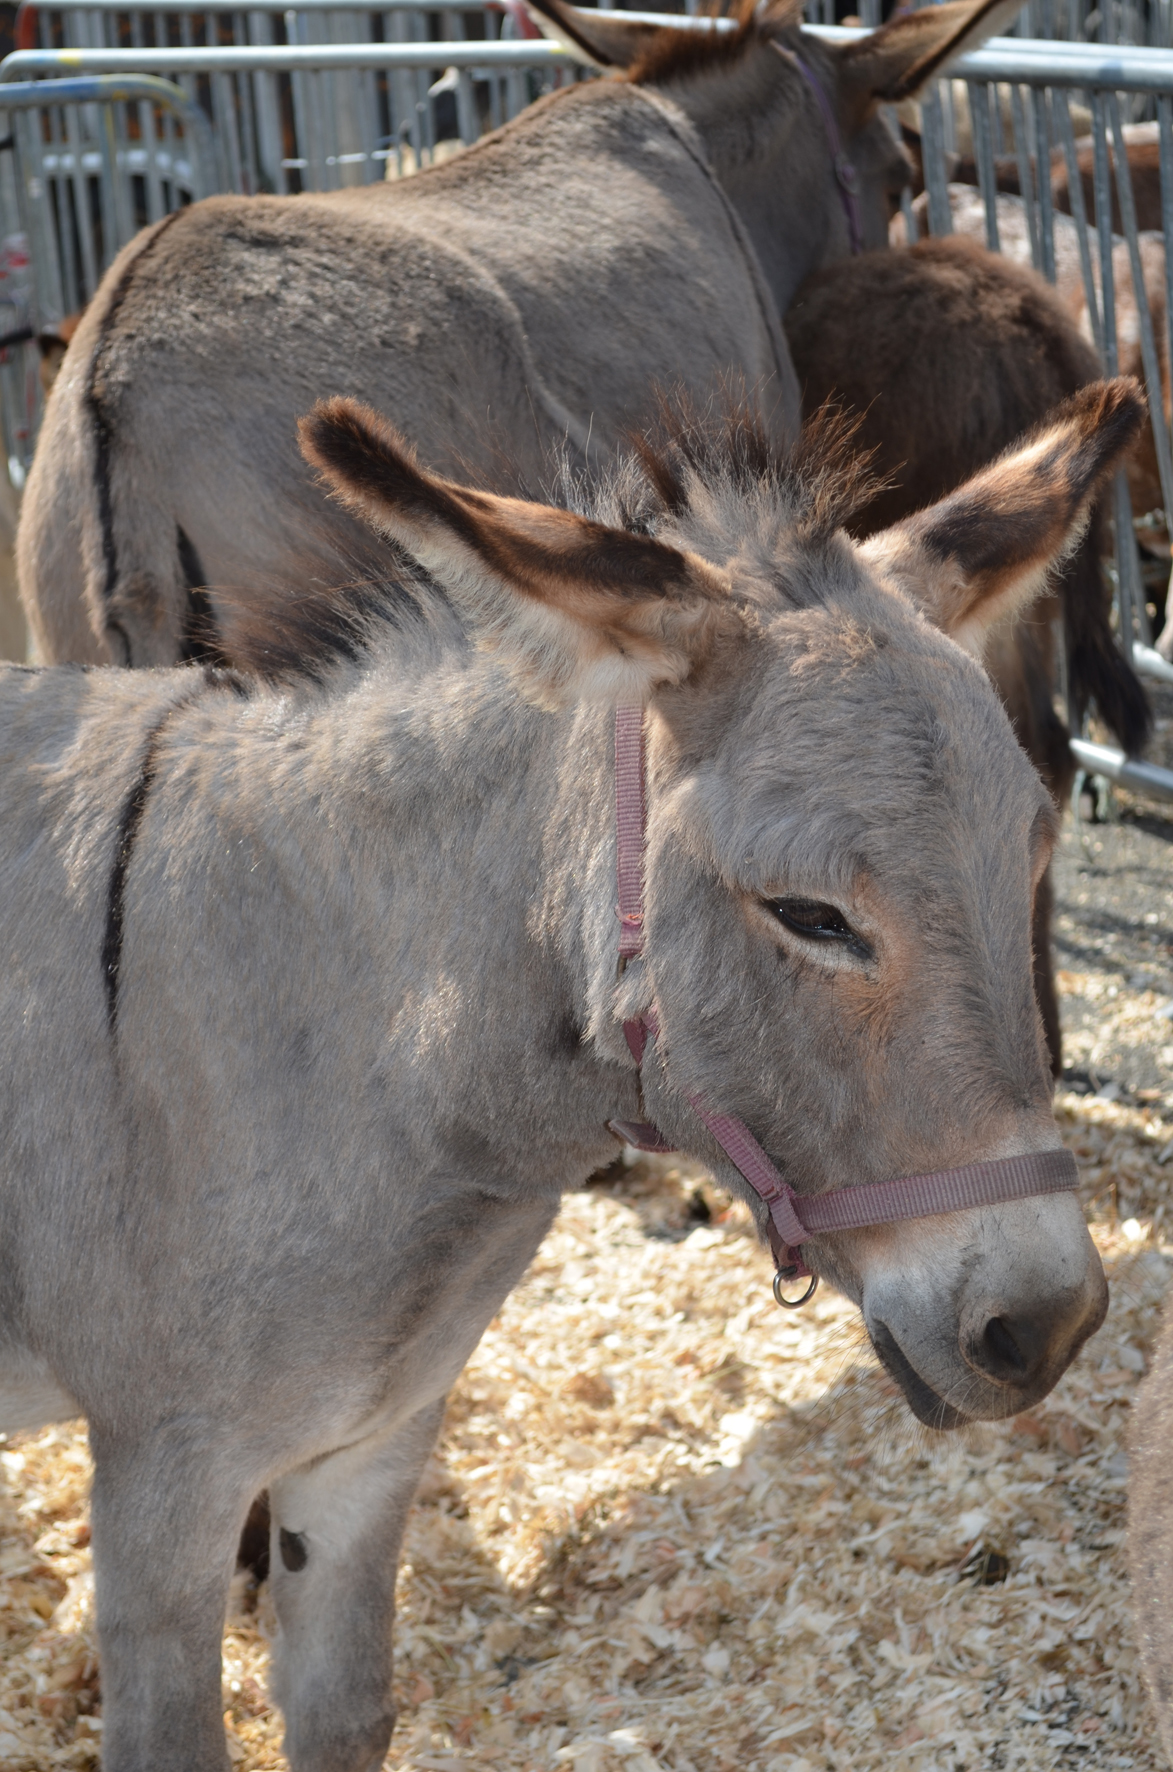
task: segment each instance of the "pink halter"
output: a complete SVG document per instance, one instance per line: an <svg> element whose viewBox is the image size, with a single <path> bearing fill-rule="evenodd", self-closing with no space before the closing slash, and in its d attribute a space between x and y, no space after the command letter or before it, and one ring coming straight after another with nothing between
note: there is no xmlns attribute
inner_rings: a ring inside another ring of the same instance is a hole
<svg viewBox="0 0 1173 1772"><path fill-rule="evenodd" d="M814 1196L798 1196L784 1181L748 1128L737 1119L711 1111L697 1095L689 1094L688 1100L719 1146L768 1209L767 1229L776 1264L774 1294L779 1304L795 1309L811 1297L819 1281L800 1259L800 1246L815 1234L903 1220L1074 1189L1079 1175L1073 1155L1064 1148L981 1162L946 1171L839 1189ZM619 968L643 953L643 857L645 841L644 722L642 706L622 706L615 713L618 914L620 919ZM612 1132L640 1150L664 1152L671 1150L656 1127L646 1122L609 1121ZM648 1038L658 1035L658 1018L654 1008L624 1023L624 1035L637 1067L641 1065ZM806 1277L812 1282L800 1299L788 1300L781 1295L781 1281Z"/></svg>

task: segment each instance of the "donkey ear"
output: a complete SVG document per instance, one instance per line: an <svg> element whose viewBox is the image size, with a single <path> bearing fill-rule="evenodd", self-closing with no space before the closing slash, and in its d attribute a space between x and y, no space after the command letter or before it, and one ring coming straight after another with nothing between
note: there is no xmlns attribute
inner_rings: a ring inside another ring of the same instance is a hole
<svg viewBox="0 0 1173 1772"><path fill-rule="evenodd" d="M927 6L899 17L838 51L841 84L847 92L893 103L915 95L930 79L940 74L948 63L971 51L1012 24L1024 0L947 0L946 4Z"/></svg>
<svg viewBox="0 0 1173 1772"><path fill-rule="evenodd" d="M735 620L725 579L703 560L650 538L610 528L560 509L476 491L428 473L389 423L354 400L339 398L320 403L299 425L302 452L343 502L417 559L475 625L483 642L500 651L533 701L554 708L585 698L620 703L642 700L658 686L681 683L709 650L719 630Z"/></svg>
<svg viewBox="0 0 1173 1772"><path fill-rule="evenodd" d="M662 34L662 27L624 18L622 13L567 5L564 0L525 0L528 9L544 35L562 44L577 61L601 68L628 68L641 57L654 39Z"/></svg>
<svg viewBox="0 0 1173 1772"><path fill-rule="evenodd" d="M881 575L904 591L939 628L980 659L991 628L1026 607L1045 586L1048 571L1080 538L1096 488L1135 440L1147 411L1137 382L1129 377L1087 385L1050 415L1034 433L939 503L871 537L859 550Z"/></svg>

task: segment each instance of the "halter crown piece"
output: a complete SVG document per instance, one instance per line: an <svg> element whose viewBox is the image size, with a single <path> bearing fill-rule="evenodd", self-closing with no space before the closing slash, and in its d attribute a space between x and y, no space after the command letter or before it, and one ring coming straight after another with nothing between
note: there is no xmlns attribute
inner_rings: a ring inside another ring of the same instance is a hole
<svg viewBox="0 0 1173 1772"><path fill-rule="evenodd" d="M826 1232L864 1227L1076 1189L1078 1173L1073 1155L1064 1148L979 1162L945 1171L843 1188L812 1196L799 1196L784 1180L743 1121L712 1111L697 1094L686 1097L717 1144L768 1209L767 1232L775 1260L774 1295L780 1305L793 1309L810 1299L819 1281L801 1259L801 1247L810 1237ZM620 922L619 971L643 953L643 858L645 842L644 718L641 706L621 706L615 712L615 753L618 913ZM642 1151L669 1152L672 1148L653 1124L612 1119L607 1126L618 1137ZM638 1069L648 1041L660 1032L655 1007L623 1023L624 1037ZM800 1298L790 1301L782 1295L781 1283L803 1278L812 1282Z"/></svg>

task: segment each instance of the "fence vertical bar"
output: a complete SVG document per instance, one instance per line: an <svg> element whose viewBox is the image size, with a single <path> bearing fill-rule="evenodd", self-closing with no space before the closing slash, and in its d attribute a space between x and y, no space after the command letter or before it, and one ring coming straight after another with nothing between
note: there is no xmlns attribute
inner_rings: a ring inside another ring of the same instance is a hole
<svg viewBox="0 0 1173 1772"><path fill-rule="evenodd" d="M1011 107L1014 131L1015 155L1019 171L1020 187L1029 237L1032 265L1036 271L1041 271L1042 264L1031 155L1021 88L1015 81L1010 87Z"/></svg>
<svg viewBox="0 0 1173 1772"><path fill-rule="evenodd" d="M1035 143L1036 181L1039 205L1039 223L1041 266L1043 276L1053 285L1056 281L1053 206L1050 176L1051 153L1047 114L1046 89L1030 90L1030 102L1033 114Z"/></svg>
<svg viewBox="0 0 1173 1772"><path fill-rule="evenodd" d="M1075 145L1067 94L1062 88L1054 88L1052 97L1067 174L1071 211L1076 230L1085 295L1095 345L1100 355L1104 357L1104 333L1099 292L1093 270L1083 187Z"/></svg>
<svg viewBox="0 0 1173 1772"><path fill-rule="evenodd" d="M989 105L989 92L985 83L969 82L967 88L972 133L979 180L985 211L987 248L994 253L1000 251L1000 242L997 211L997 185L992 144Z"/></svg>
<svg viewBox="0 0 1173 1772"><path fill-rule="evenodd" d="M943 121L939 83L935 81L922 102L922 149L930 231L935 237L952 233L952 216L945 170Z"/></svg>
<svg viewBox="0 0 1173 1772"><path fill-rule="evenodd" d="M1107 106L1113 134L1117 196L1127 245L1139 323L1141 351L1149 404L1149 420L1152 430L1164 506L1167 516L1173 512L1173 454L1164 409L1161 375L1138 238L1131 176L1117 95L1108 94ZM1142 641L1146 641L1147 614L1142 600L1138 606L1138 623Z"/></svg>

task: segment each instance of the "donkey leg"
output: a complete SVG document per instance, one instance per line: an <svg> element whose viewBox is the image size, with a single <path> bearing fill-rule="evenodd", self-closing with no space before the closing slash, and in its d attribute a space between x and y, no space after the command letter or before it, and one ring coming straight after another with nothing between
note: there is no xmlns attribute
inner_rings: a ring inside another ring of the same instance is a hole
<svg viewBox="0 0 1173 1772"><path fill-rule="evenodd" d="M209 1456L208 1441L197 1433L152 1438L129 1446L92 1433L95 1467L92 1503L98 1632L103 1703L103 1772L229 1772L221 1699L221 1642L227 1594L240 1533L252 1491L226 1457Z"/></svg>
<svg viewBox="0 0 1173 1772"><path fill-rule="evenodd" d="M391 1691L394 1596L397 1563L406 1514L443 1414L443 1398L401 1426L316 1461L274 1482L269 1490L272 1515L270 1586L280 1628L273 1652L272 1690L286 1720L285 1750L292 1772L376 1772L386 1754L395 1718Z"/></svg>

